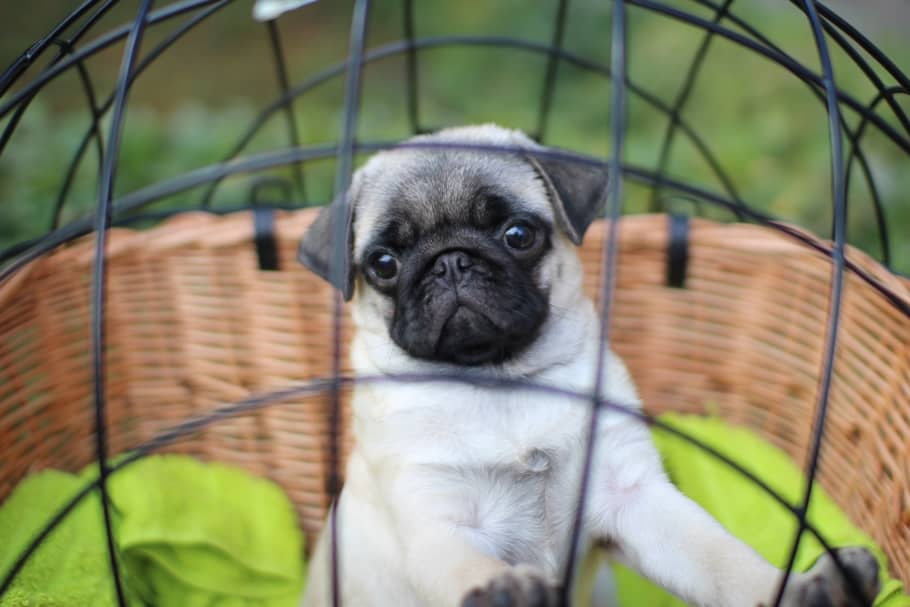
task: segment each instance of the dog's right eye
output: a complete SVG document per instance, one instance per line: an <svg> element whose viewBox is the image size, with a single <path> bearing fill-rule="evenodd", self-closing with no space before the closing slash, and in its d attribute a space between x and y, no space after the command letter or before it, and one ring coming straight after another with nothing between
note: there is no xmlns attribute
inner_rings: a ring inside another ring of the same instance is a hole
<svg viewBox="0 0 910 607"><path fill-rule="evenodd" d="M375 277L385 281L393 279L398 274L399 262L394 256L387 252L381 251L377 251L370 255L368 259L368 267Z"/></svg>

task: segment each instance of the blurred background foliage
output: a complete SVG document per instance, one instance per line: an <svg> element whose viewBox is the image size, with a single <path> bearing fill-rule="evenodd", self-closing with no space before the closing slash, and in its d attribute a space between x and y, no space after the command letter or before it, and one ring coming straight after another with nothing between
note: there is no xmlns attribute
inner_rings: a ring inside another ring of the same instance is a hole
<svg viewBox="0 0 910 607"><path fill-rule="evenodd" d="M222 160L261 110L280 93L265 26L251 21L251 0L236 0L184 36L141 75L131 92L115 186L117 196ZM721 38L715 38L682 116L706 140L747 204L828 237L831 227L830 146L825 108L805 84L772 62ZM73 70L40 91L0 160L0 248L46 233L50 225L53 206L68 165L90 123L84 92ZM546 63L545 56L495 48L447 48L423 51L419 58L420 121L423 128L491 121L535 132ZM416 36L459 35L514 36L545 44L550 43L557 3L508 0L477 2L421 0L415 2ZM676 97L704 32L637 7L628 7L630 81L669 104ZM605 157L609 146L609 80L563 63L560 67L545 143ZM323 0L281 17L278 23L292 85L344 60L347 50L351 1ZM393 140L409 136L404 55L397 55L366 66L357 137L361 140ZM910 158L872 128L863 141L885 205L896 270L910 273ZM831 5L878 43L901 69L910 70L909 10L905 0L844 0ZM787 1L740 0L731 9L804 64L819 71L817 53L804 15ZM0 3L0 64L7 65L76 6L76 1L32 0L28 3ZM577 0L570 3L564 48L603 65L609 65L611 1ZM298 99L293 106L304 145L333 143L340 129L344 78L334 78ZM628 101L627 162L655 168L668 117L633 95ZM882 257L869 192L857 170L850 189L849 240L876 257ZM721 193L721 185L691 143L677 134L668 171L675 177ZM78 173L63 214L64 222L90 213L97 197L98 154L90 147ZM368 48L402 39L402 1L377 0L371 13ZM306 164L306 196L296 190L290 204L322 204L331 197L334 162L329 159ZM123 46L119 43L85 62L103 101L116 81ZM838 84L864 103L874 98L875 90L842 51L833 51ZM276 112L243 154L276 149L289 145L285 115ZM215 207L239 206L249 200L251 177L245 174L227 180L213 198ZM89 40L133 18L139 2L120 2L85 39ZM649 209L650 189L629 183L624 202L625 212L643 212ZM180 19L151 28L142 46L146 52L178 26ZM155 204L156 208L198 205L201 188ZM692 0L669 3L711 20L712 12ZM688 201L666 196L662 201L675 210L692 210ZM898 123L882 103L879 114L892 125ZM39 72L34 67L20 80L13 92ZM702 208L703 214L728 219L728 213ZM845 109L847 123L856 126L860 116ZM287 178L290 169L280 168L269 173ZM910 113L907 97L899 102ZM893 80L879 69L886 84Z"/></svg>

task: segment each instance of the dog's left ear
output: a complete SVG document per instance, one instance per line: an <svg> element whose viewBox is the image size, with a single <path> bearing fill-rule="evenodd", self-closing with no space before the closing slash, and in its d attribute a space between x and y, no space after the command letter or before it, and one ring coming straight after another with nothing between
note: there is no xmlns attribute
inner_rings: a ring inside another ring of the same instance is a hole
<svg viewBox="0 0 910 607"><path fill-rule="evenodd" d="M608 174L606 166L593 166L566 159L540 155L536 156L531 153L525 156L528 161L537 172L547 189L557 221L570 239L576 245L580 245L586 231L592 222L602 211L606 203Z"/></svg>
<svg viewBox="0 0 910 607"><path fill-rule="evenodd" d="M331 261L333 246L332 239L335 232L333 220L344 201L342 196L337 196L331 204L323 207L304 235L298 249L298 261L341 291L345 301L349 301L353 295L354 281L353 249L354 241L353 232L354 212L356 200L354 194L355 188L351 187L347 195L346 209L339 218L345 222L344 231L344 257L338 261L343 264L333 277Z"/></svg>

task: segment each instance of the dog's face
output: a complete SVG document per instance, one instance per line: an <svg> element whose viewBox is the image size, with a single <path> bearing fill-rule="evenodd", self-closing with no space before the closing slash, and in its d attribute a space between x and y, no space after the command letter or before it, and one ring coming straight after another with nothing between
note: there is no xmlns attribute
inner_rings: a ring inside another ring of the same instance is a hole
<svg viewBox="0 0 910 607"><path fill-rule="evenodd" d="M532 154L542 149L520 133L491 126L451 129L409 141L434 147L403 148L379 153L355 174L350 191L345 268L338 285L349 299L354 294L358 320L374 330L380 325L394 343L411 358L465 365L500 364L520 355L535 341L550 312L559 289L579 287L577 261L573 249L598 210L605 191L606 174L602 168L581 166ZM328 279L332 209L325 208L301 244L301 260L322 276ZM464 148L471 145L520 146L524 151L509 153ZM451 141L463 146L454 150L439 146Z"/></svg>

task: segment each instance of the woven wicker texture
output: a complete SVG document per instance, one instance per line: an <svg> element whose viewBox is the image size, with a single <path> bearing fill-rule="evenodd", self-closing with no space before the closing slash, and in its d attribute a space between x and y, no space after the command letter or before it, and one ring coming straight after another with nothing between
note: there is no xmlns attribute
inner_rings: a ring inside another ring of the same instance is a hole
<svg viewBox="0 0 910 607"><path fill-rule="evenodd" d="M276 213L281 271L260 271L252 241L253 221L249 212L220 217L198 213L181 215L150 231L111 230L108 252L107 379L109 435L113 454L127 450L180 422L250 396L330 374L332 315L330 288L295 262L295 246L314 212ZM665 287L667 217L637 216L622 219L612 331L613 347L626 359L650 413L670 410L713 413L753 429L803 463L809 443L824 344L831 266L827 257L768 228L692 220L686 289ZM50 467L76 471L94 460L91 346L89 330L92 237L33 262L0 288L0 501L27 473ZM818 481L853 519L879 542L892 560L893 573L910 584L910 320L857 275L848 272L835 377ZM236 464L279 482L296 503L304 530L312 534L320 528L327 503L325 488L328 397L322 396L283 400L247 414L217 421L171 444L167 449ZM863 254L851 249L847 257L910 303L910 284L892 276ZM604 223L590 230L583 249L590 293L596 293Z"/></svg>

